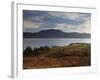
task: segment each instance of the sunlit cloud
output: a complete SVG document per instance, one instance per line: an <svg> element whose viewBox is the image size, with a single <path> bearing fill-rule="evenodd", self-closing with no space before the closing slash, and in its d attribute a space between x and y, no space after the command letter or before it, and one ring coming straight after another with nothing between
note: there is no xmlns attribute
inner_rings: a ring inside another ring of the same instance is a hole
<svg viewBox="0 0 100 80"><path fill-rule="evenodd" d="M91 14L87 13L82 13L66 12L61 12L45 11L30 11L24 10L23 15L23 23L24 31L27 32L36 32L41 30L54 29L59 29L65 32L75 32L86 33L90 33L91 31Z"/></svg>
<svg viewBox="0 0 100 80"><path fill-rule="evenodd" d="M58 12L50 12L48 13L54 16L59 16L57 17L61 16L62 18L66 18L66 17L70 19L75 20L79 18L80 18L81 14L79 13L74 13L68 12L70 13L66 12L68 13L65 12L58 14Z"/></svg>

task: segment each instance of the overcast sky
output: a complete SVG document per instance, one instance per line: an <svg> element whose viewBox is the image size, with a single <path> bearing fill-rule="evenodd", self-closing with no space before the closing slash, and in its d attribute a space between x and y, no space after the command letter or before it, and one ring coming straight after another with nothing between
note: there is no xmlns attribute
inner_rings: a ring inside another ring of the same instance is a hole
<svg viewBox="0 0 100 80"><path fill-rule="evenodd" d="M91 23L91 14L89 13L82 13L66 12L62 12L46 11L41 11L27 10L23 10L23 26L24 32L37 32L41 30L56 29L63 30L61 31L68 32L75 32L86 33L90 33Z"/></svg>

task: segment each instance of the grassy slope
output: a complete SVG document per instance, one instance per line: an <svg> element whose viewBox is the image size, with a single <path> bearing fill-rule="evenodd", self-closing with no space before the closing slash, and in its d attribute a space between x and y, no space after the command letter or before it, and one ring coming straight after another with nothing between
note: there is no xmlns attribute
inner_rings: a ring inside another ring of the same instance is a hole
<svg viewBox="0 0 100 80"><path fill-rule="evenodd" d="M68 67L83 66L89 66L90 64L90 44L84 43L73 43L67 46L52 47L52 48L45 50L41 50L39 55L38 56L30 57L24 57L23 60L23 67L24 69L39 68L45 68L60 67Z"/></svg>

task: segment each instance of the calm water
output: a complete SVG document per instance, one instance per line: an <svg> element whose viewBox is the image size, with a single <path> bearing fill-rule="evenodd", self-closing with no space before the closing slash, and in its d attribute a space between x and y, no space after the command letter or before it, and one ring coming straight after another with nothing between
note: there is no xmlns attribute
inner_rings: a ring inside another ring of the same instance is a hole
<svg viewBox="0 0 100 80"><path fill-rule="evenodd" d="M56 38L58 39L54 38L39 38L41 39L37 38L39 39L35 38L30 38L32 39L25 39L23 40L24 44L23 42L23 47L24 49L28 47L32 47L34 50L34 47L47 46L51 47L54 46L63 46L67 45L71 43L90 43L90 39L81 39L77 38L79 39L75 38Z"/></svg>

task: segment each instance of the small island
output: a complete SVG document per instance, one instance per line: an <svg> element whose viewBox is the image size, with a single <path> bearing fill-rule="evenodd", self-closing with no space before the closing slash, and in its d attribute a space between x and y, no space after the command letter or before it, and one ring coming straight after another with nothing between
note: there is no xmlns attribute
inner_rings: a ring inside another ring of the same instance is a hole
<svg viewBox="0 0 100 80"><path fill-rule="evenodd" d="M27 47L23 52L23 69L33 69L48 68L52 68L67 67L73 67L86 66L90 66L91 64L91 47L89 43L71 43L71 44L64 46L54 46L50 47L46 46L41 47L32 49L31 47Z"/></svg>

